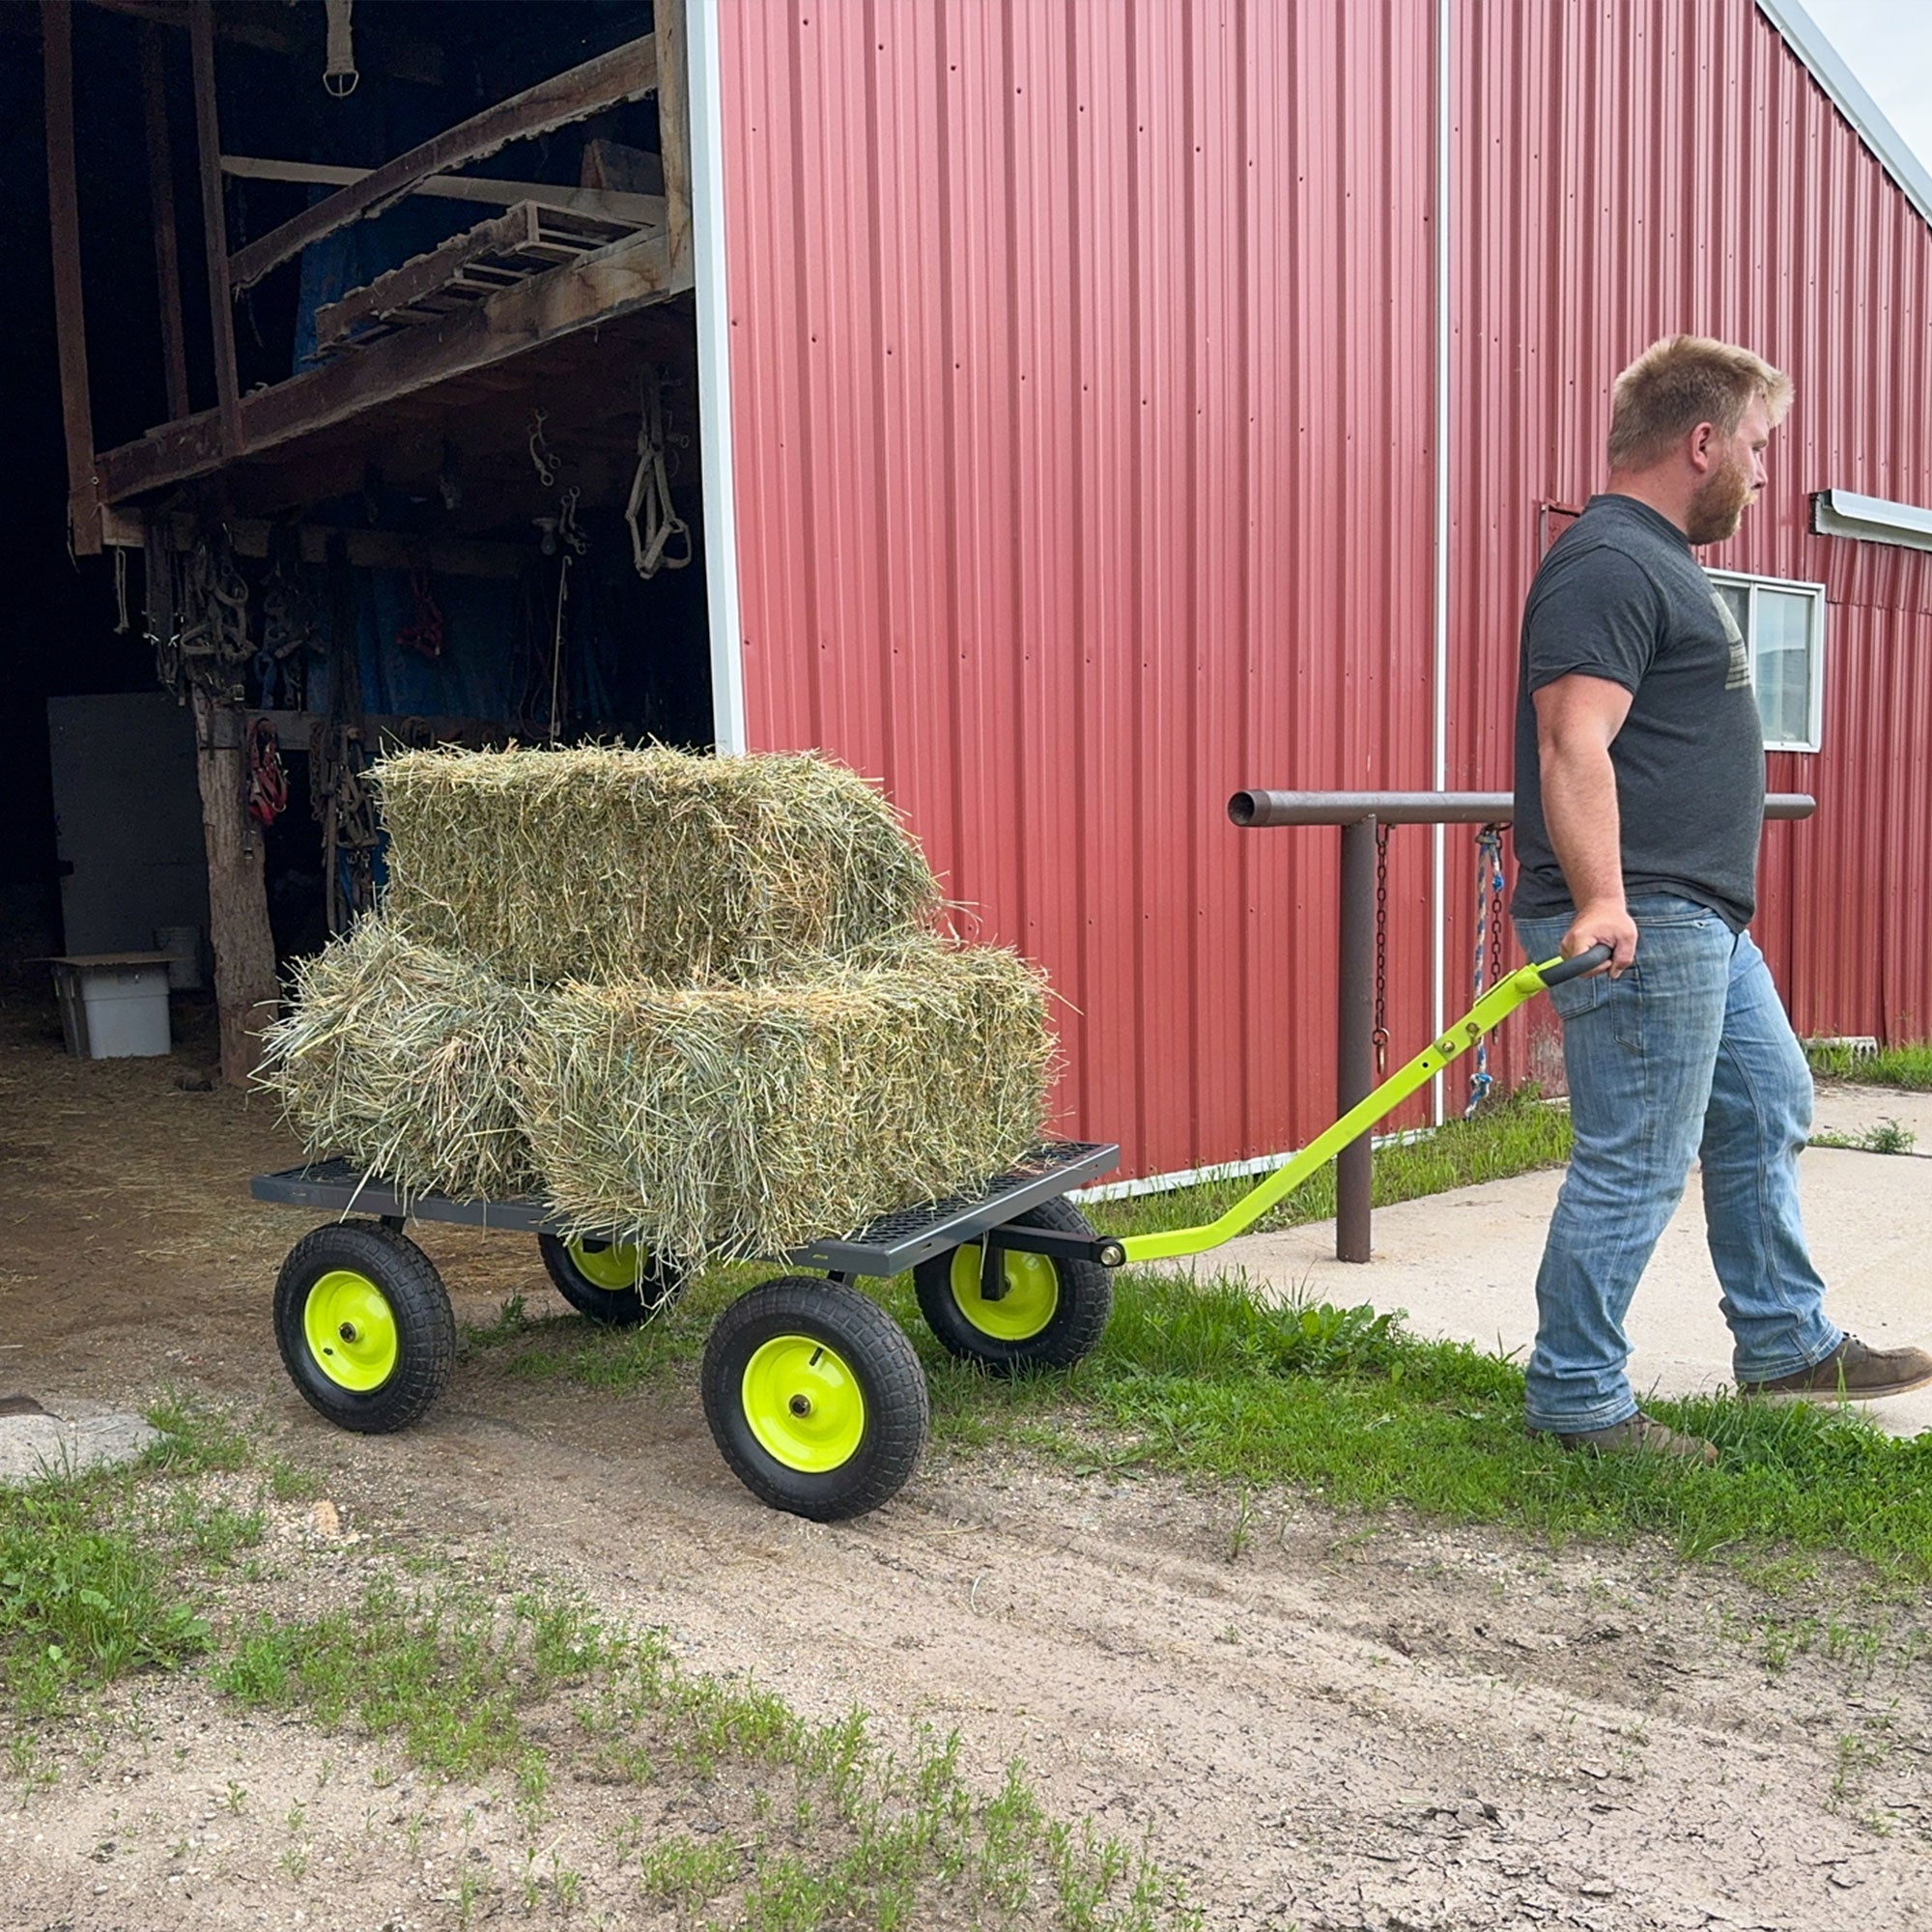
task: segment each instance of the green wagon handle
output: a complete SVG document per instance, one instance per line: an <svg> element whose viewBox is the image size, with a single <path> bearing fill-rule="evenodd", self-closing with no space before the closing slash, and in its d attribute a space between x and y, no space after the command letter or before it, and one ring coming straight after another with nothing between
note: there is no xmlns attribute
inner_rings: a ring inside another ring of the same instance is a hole
<svg viewBox="0 0 1932 1932"><path fill-rule="evenodd" d="M1283 1166L1273 1172L1212 1223L1127 1236L1110 1244L1124 1264L1183 1258L1213 1249L1245 1231L1324 1164L1522 1006L1545 990L1603 969L1611 960L1612 949L1601 944L1576 955L1524 966L1501 980L1420 1054L1392 1075Z"/></svg>

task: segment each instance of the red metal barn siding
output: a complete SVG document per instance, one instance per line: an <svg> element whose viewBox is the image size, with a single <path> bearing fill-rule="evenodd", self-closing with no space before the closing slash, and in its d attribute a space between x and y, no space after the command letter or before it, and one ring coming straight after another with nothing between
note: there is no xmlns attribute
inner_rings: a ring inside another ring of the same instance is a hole
<svg viewBox="0 0 1932 1932"><path fill-rule="evenodd" d="M1772 485L1737 538L1705 554L1711 565L1827 583L1829 670L1822 753L1771 759L1773 788L1815 792L1817 819L1768 831L1757 929L1803 1032L1932 1033L1932 555L1810 535L1809 496L1830 485L1920 504L1932 502L1932 233L1756 6L1742 0L1553 0L1538 7L1458 7L1454 67L1455 400L1452 574L1451 785L1500 786L1509 781L1518 610L1535 561L1538 504L1579 503L1600 484L1609 385L1617 370L1656 336L1685 328L1746 342L1795 375L1797 405L1770 452Z"/></svg>
<svg viewBox="0 0 1932 1932"><path fill-rule="evenodd" d="M981 932L1043 963L1064 997L1063 1124L1124 1142L1125 1173L1164 1172L1295 1145L1331 1115L1335 834L1235 832L1223 806L1237 785L1422 787L1430 781L1431 8L1427 0L1293 7L1259 0L771 0L721 9L729 307L748 729L756 747L820 746L883 781ZM1398 1040L1427 1037L1426 844L1410 838L1394 876L1392 975Z"/></svg>

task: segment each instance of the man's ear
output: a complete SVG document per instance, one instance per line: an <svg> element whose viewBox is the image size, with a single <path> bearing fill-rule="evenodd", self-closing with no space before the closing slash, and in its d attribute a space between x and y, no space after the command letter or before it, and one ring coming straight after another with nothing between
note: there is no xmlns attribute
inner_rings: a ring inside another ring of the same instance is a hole
<svg viewBox="0 0 1932 1932"><path fill-rule="evenodd" d="M1712 446L1719 437L1716 426L1709 422L1702 422L1695 427L1688 439L1687 450L1691 467L1700 473L1710 471L1716 460Z"/></svg>

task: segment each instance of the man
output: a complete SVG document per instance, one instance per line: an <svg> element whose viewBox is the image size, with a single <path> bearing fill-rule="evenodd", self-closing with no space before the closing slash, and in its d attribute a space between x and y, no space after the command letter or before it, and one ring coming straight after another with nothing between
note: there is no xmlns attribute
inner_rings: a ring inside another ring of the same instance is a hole
<svg viewBox="0 0 1932 1932"><path fill-rule="evenodd" d="M1743 637L1691 550L1731 536L1766 479L1765 448L1791 401L1791 381L1746 349L1682 335L1653 344L1615 382L1606 485L1544 558L1524 606L1516 743L1516 926L1531 959L1612 946L1608 969L1556 989L1577 1142L1537 1276L1539 1330L1527 1376L1528 1425L1573 1450L1649 1450L1714 1461L1716 1450L1641 1413L1629 1384L1623 1318L1655 1244L1681 1196L1693 1156L1700 1159L1708 1236L1741 1390L1829 1400L1889 1396L1932 1380L1932 1355L1916 1349L1871 1350L1831 1322L1801 1223L1796 1166L1812 1119L1810 1072L1750 932L1765 786L1761 729Z"/></svg>

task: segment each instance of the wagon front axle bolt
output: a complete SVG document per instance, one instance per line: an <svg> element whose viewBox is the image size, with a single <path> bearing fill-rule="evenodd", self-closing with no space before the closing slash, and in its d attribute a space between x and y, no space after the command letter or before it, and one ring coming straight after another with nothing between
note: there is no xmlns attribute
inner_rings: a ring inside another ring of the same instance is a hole
<svg viewBox="0 0 1932 1932"><path fill-rule="evenodd" d="M804 1419L812 1412L812 1404L810 1397L802 1393L796 1393L789 1398L788 1406L790 1412L795 1418Z"/></svg>
<svg viewBox="0 0 1932 1932"><path fill-rule="evenodd" d="M341 1340L352 1345L358 1339L357 1331L353 1321L345 1321L339 1324L338 1332Z"/></svg>

